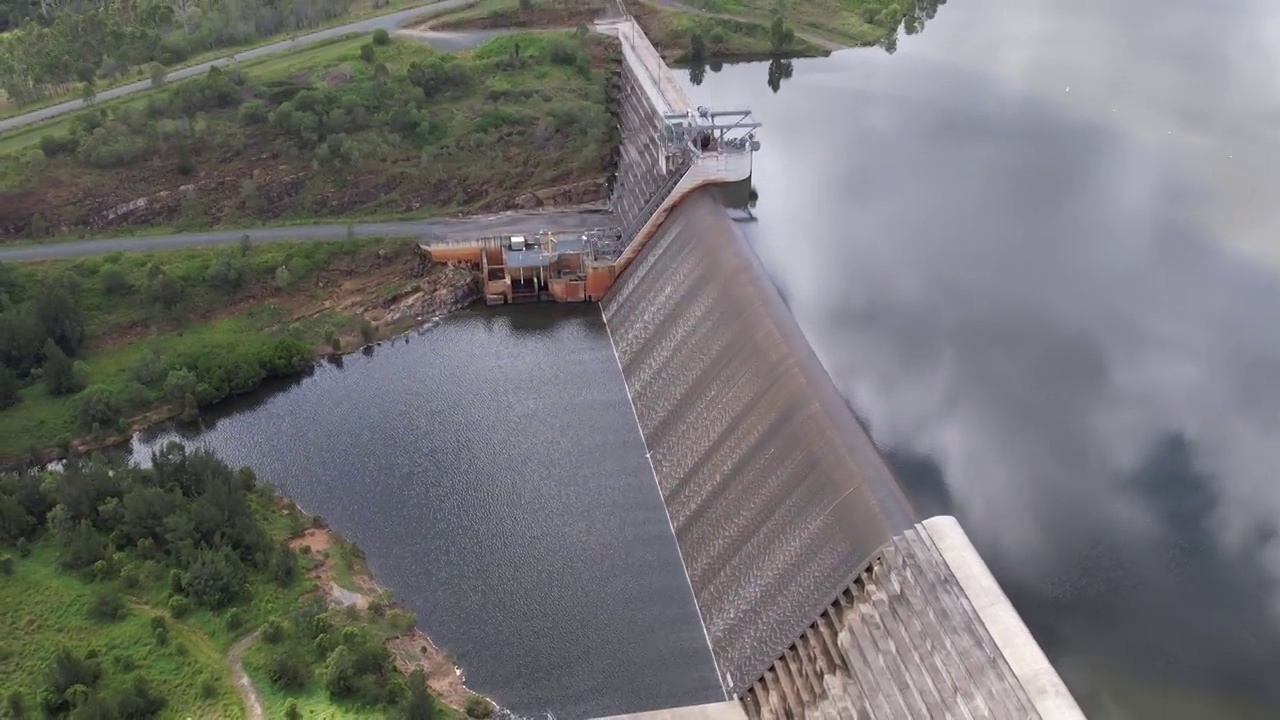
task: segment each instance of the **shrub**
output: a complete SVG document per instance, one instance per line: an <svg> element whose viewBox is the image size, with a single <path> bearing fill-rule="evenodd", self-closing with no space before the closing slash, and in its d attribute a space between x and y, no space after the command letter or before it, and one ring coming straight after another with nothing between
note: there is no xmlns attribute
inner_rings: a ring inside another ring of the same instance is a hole
<svg viewBox="0 0 1280 720"><path fill-rule="evenodd" d="M359 329L362 340L365 344L369 344L373 342L376 337L376 328L369 320L361 318Z"/></svg>
<svg viewBox="0 0 1280 720"><path fill-rule="evenodd" d="M9 576L13 576L15 569L15 563L13 557L8 555L0 556L0 575Z"/></svg>
<svg viewBox="0 0 1280 720"><path fill-rule="evenodd" d="M492 706L488 700L476 694L471 694L467 699L465 705L466 714L470 717L480 719L489 718L492 714Z"/></svg>
<svg viewBox="0 0 1280 720"><path fill-rule="evenodd" d="M40 137L40 149L46 158L51 158L58 155L74 153L79 148L80 140L76 137L69 135L59 135L49 134Z"/></svg>
<svg viewBox="0 0 1280 720"><path fill-rule="evenodd" d="M367 43L360 46L360 57L363 62L372 63L376 60L376 53L372 44Z"/></svg>
<svg viewBox="0 0 1280 720"><path fill-rule="evenodd" d="M380 46L384 46L390 44L390 36L387 30L380 28L375 30L372 36L372 44Z"/></svg>
<svg viewBox="0 0 1280 720"><path fill-rule="evenodd" d="M20 391L20 382L16 372L7 367L0 367L0 409L4 409L17 404L21 400Z"/></svg>
<svg viewBox="0 0 1280 720"><path fill-rule="evenodd" d="M104 291L110 295L119 295L131 293L133 288L129 281L122 271L118 268L110 265L99 274L99 280Z"/></svg>
<svg viewBox="0 0 1280 720"><path fill-rule="evenodd" d="M123 418L123 412L120 402L111 388L101 385L89 387L81 396L77 406L77 420L83 428L91 428L96 425L105 428L114 428Z"/></svg>
<svg viewBox="0 0 1280 720"><path fill-rule="evenodd" d="M74 364L56 343L51 339L45 343L44 350L45 360L43 368L43 378L50 395L62 395L71 394L79 391L82 386L75 374Z"/></svg>
<svg viewBox="0 0 1280 720"><path fill-rule="evenodd" d="M283 640L284 636L284 628L277 620L273 619L263 625L261 630L263 640L269 644L277 644Z"/></svg>
<svg viewBox="0 0 1280 720"><path fill-rule="evenodd" d="M295 690L303 688L311 680L311 668L303 655L295 648L274 653L269 659L267 665L267 674L274 684L285 690Z"/></svg>
<svg viewBox="0 0 1280 720"><path fill-rule="evenodd" d="M226 614L225 621L225 625L227 630L232 633L236 632L242 628L244 623L243 616L238 609L233 609Z"/></svg>
<svg viewBox="0 0 1280 720"><path fill-rule="evenodd" d="M180 145L178 161L176 168L178 173L183 176L188 176L195 172L196 167L194 162L185 148Z"/></svg>
<svg viewBox="0 0 1280 720"><path fill-rule="evenodd" d="M190 603L185 597L175 596L170 599L168 604L170 614L176 619L181 619L190 613Z"/></svg>
<svg viewBox="0 0 1280 720"><path fill-rule="evenodd" d="M235 601L245 589L246 581L244 570L238 558L225 547L218 551L208 550L200 551L195 560L182 578L183 592L197 603L215 610L225 607Z"/></svg>
<svg viewBox="0 0 1280 720"><path fill-rule="evenodd" d="M125 613L125 602L118 592L108 590L97 593L92 600L87 611L88 618L100 622L113 622L123 617Z"/></svg>
<svg viewBox="0 0 1280 720"><path fill-rule="evenodd" d="M249 126L263 124L269 120L270 112L266 104L261 101L254 100L246 103L241 106L239 112L238 119L241 125Z"/></svg>
<svg viewBox="0 0 1280 720"><path fill-rule="evenodd" d="M285 713L286 720L301 720L302 715L298 708L296 700L290 699L286 706Z"/></svg>

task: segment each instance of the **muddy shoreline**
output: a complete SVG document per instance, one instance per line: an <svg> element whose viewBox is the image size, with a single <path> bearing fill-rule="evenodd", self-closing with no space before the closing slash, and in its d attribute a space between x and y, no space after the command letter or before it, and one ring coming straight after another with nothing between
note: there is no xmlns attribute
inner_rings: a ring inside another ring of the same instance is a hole
<svg viewBox="0 0 1280 720"><path fill-rule="evenodd" d="M307 574L316 582L317 589L332 608L348 608L367 615L381 616L393 611L403 613L414 620L412 630L405 634L389 638L385 642L398 670L407 676L416 670L422 670L433 693L440 701L466 715L468 700L480 696L494 710L499 709L495 702L466 688L464 670L419 627L416 618L407 607L391 599L392 594L375 580L364 559L364 555L357 545L321 523L309 528L286 541L291 548L317 561ZM350 582L346 588L337 581L335 554L347 553ZM279 499L305 516L315 518L289 498L279 495Z"/></svg>

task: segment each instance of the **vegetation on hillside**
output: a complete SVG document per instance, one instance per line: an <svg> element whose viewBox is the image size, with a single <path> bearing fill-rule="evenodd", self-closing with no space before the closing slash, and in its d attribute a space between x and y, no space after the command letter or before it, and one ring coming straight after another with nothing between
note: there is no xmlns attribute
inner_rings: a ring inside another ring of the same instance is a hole
<svg viewBox="0 0 1280 720"><path fill-rule="evenodd" d="M383 33L345 40L225 72L217 70L169 88L84 111L51 125L0 139L0 237L40 237L52 233L143 225L188 228L296 218L508 209L529 192L583 184L580 196L568 191L570 200L595 200L602 196L616 130L605 104L604 37L571 32L504 37L462 56L438 52L416 42L394 40Z"/></svg>
<svg viewBox="0 0 1280 720"><path fill-rule="evenodd" d="M681 0L677 3L663 3L658 0L641 0L661 4L679 4L714 14L753 21L768 26L779 16L785 24L798 28L801 35L808 33L852 46L879 45L891 53L896 50L899 31L910 36L924 30L925 23L934 18L938 9L947 0Z"/></svg>
<svg viewBox="0 0 1280 720"><path fill-rule="evenodd" d="M135 416L159 409L158 416L195 416L202 407L253 389L270 377L293 374L309 368L318 347L348 348L372 337L372 328L362 318L325 306L346 278L373 273L375 283L386 282L390 291L404 285L415 260L407 242L348 241L342 242L255 245L142 254L115 254L70 261L0 267L0 462L47 457L50 447L69 448L74 438L118 436Z"/></svg>
<svg viewBox="0 0 1280 720"><path fill-rule="evenodd" d="M771 37L769 27L758 22L679 11L640 2L631 2L628 8L655 46L668 61L683 62L694 60L699 41L707 59L729 60L766 57L776 53L792 57L825 54L824 48L791 35L781 46ZM607 10L608 0L482 0L474 5L430 22L429 26L444 29L548 28L563 28L589 24Z"/></svg>
<svg viewBox="0 0 1280 720"><path fill-rule="evenodd" d="M144 0L130 3L102 2L69 2L65 0L0 0L0 95L8 100L0 108L13 111L50 99L79 93L122 80L149 77L155 68L175 66L212 51L259 43L278 35L308 29L390 7L393 0L289 0L277 3L248 3L237 0Z"/></svg>
<svg viewBox="0 0 1280 720"><path fill-rule="evenodd" d="M313 521L279 500L248 469L234 470L204 451L189 451L175 442L155 454L150 469L125 466L100 458L73 461L63 470L0 475L0 693L13 717L94 718L239 717L243 710L231 684L225 653L238 638L252 638L270 685L261 694L272 717L298 717L296 697L320 700L322 707L346 714L423 719L458 715L432 698L420 673L406 677L398 671L385 641L409 632L414 622L409 614L380 604L367 612L330 609L305 571L319 559L294 551L286 542Z"/></svg>
<svg viewBox="0 0 1280 720"><path fill-rule="evenodd" d="M946 0L700 0L631 0L626 7L667 61L695 64L743 59L788 58L824 55L833 47L878 45L893 53L899 32L919 33ZM476 4L428 24L444 28L565 27L597 18L606 8L607 0L481 0Z"/></svg>

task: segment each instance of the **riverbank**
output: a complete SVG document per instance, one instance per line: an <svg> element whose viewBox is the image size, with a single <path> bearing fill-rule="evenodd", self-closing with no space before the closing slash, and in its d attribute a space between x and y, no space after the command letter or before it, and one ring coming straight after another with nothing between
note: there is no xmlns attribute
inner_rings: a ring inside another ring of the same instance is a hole
<svg viewBox="0 0 1280 720"><path fill-rule="evenodd" d="M249 392L268 379L306 373L315 359L352 350L398 334L436 316L468 305L480 295L472 274L462 268L428 265L411 242L372 240L314 244L249 245L217 250L187 250L19 265L0 265L0 278L12 307L0 314L6 332L0 338L4 362L0 416L0 462L9 467L44 462L121 443L144 428L177 417L191 418L226 398ZM70 358L58 342L74 344ZM49 346L51 327L60 339Z"/></svg>
<svg viewBox="0 0 1280 720"><path fill-rule="evenodd" d="M100 716L209 717L288 717L311 710L354 717L380 717L414 707L450 720L489 705L444 676L435 680L442 694L430 694L425 667L439 667L443 655L404 663L398 655L403 646L423 639L411 613L389 601L383 592L363 603L351 603L340 588L377 588L357 548L325 527L323 519L307 515L244 469L234 470L211 455L172 444L159 452L150 468L142 469L95 457L61 470L0 476L0 506L5 508L0 546L0 690L13 714L61 714L72 708L92 708ZM211 512L226 516L212 525L200 518Z"/></svg>

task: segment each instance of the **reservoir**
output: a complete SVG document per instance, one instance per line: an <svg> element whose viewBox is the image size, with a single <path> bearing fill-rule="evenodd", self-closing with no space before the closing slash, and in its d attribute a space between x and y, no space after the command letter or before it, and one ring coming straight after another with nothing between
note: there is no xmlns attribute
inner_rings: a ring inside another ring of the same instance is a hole
<svg viewBox="0 0 1280 720"><path fill-rule="evenodd" d="M574 718L722 700L713 662L604 323L596 306L545 306L463 312L336 365L324 363L305 379L241 400L194 426L152 432L135 440L135 452L174 438L214 450L231 464L252 466L260 477L362 547L376 579L417 614L419 625L466 670L468 686L520 714Z"/></svg>
<svg viewBox="0 0 1280 720"><path fill-rule="evenodd" d="M1090 718L1280 718L1280 482L1280 231L1280 133L1277 129L1280 4L1260 1L952 0L891 55L880 49L848 50L824 59L705 68L690 97L708 107L750 107L764 126L753 181L759 198L744 229L836 383L886 449L923 513L955 512Z"/></svg>

